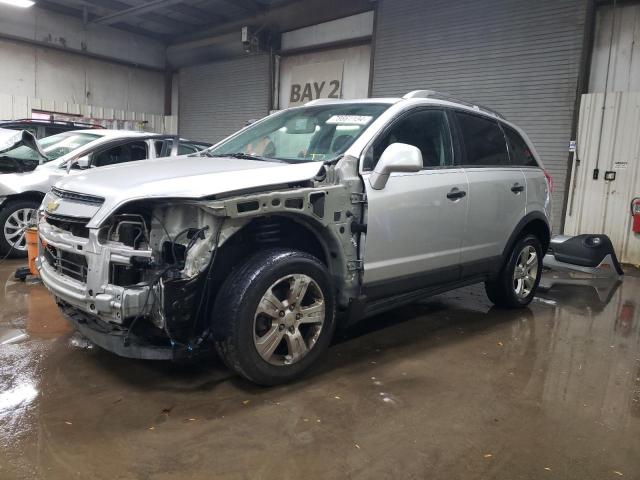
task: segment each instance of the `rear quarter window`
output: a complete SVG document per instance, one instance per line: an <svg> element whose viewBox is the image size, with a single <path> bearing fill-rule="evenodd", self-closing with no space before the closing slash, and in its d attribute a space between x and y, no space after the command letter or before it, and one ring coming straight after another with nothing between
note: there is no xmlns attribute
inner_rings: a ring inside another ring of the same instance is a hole
<svg viewBox="0 0 640 480"><path fill-rule="evenodd" d="M507 138L511 162L514 165L536 167L538 166L537 162L531 150L520 134L512 128L503 124L503 129Z"/></svg>
<svg viewBox="0 0 640 480"><path fill-rule="evenodd" d="M465 150L466 157L464 164L471 167L510 165L504 134L497 121L477 115L456 111L455 115L457 119Z"/></svg>

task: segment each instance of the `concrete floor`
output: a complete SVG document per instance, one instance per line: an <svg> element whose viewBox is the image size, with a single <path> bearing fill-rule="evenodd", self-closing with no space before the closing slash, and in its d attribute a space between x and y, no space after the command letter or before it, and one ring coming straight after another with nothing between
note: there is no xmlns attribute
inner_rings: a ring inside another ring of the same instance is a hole
<svg viewBox="0 0 640 480"><path fill-rule="evenodd" d="M479 287L460 290L376 318L335 343L322 366L298 384L270 389L257 388L234 376L216 361L190 367L122 359L88 345L70 331L42 286L12 281L12 273L21 262L11 261L0 265L0 430L0 478L91 479L256 479L346 478L539 479L640 479L640 277L628 276L620 286L603 285L599 292L587 287L556 285L524 311L493 310Z"/></svg>

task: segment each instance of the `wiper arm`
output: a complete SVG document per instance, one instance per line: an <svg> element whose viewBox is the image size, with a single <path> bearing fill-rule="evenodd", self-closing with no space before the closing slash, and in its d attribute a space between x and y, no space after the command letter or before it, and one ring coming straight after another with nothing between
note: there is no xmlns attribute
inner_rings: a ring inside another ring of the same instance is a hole
<svg viewBox="0 0 640 480"><path fill-rule="evenodd" d="M213 154L210 155L213 157L229 157L241 159L258 160L267 160L266 158L242 152L235 152L235 153Z"/></svg>
<svg viewBox="0 0 640 480"><path fill-rule="evenodd" d="M273 162L288 163L283 160L275 158L259 156L242 152L236 152L234 153L224 153L216 154L208 153L207 155L211 157L229 157L233 158L242 159Z"/></svg>

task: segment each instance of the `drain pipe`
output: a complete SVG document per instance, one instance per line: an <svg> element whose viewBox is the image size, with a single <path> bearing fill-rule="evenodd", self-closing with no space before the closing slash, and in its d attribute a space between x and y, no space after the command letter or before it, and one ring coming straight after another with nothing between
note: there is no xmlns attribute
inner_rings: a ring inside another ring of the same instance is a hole
<svg viewBox="0 0 640 480"><path fill-rule="evenodd" d="M603 104L601 112L601 123L599 131L597 151L595 168L593 172L593 180L598 180L599 174L599 166L601 151L601 147L604 125L605 113L607 97L612 53L612 48L614 36L616 16L616 8L617 0L613 0L613 5L610 40L609 47L608 58L605 81L605 86Z"/></svg>

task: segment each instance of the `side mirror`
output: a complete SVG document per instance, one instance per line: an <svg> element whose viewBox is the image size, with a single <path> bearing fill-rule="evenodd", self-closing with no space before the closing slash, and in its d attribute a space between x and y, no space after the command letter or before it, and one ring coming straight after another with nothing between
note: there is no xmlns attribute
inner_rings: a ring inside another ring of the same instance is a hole
<svg viewBox="0 0 640 480"><path fill-rule="evenodd" d="M66 168L68 174L72 168L74 168L85 169L90 167L90 161L89 156L84 156L73 160L67 161Z"/></svg>
<svg viewBox="0 0 640 480"><path fill-rule="evenodd" d="M369 179L370 184L373 189L379 190L384 188L392 172L417 172L423 168L423 161L421 151L416 147L412 145L401 143L393 143L386 148L382 154Z"/></svg>
<svg viewBox="0 0 640 480"><path fill-rule="evenodd" d="M88 156L84 156L79 158L76 160L76 165L81 169L85 169L90 167L90 160Z"/></svg>

